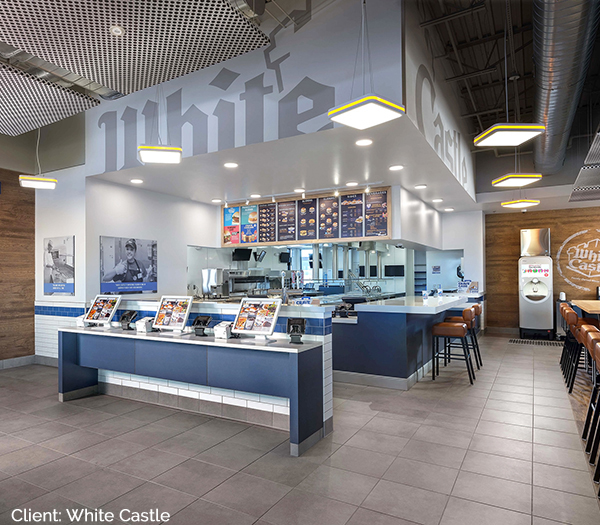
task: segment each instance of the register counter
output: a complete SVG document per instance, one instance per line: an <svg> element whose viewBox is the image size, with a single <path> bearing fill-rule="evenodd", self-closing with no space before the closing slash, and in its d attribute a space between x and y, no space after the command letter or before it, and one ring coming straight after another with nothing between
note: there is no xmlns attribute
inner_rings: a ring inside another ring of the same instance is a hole
<svg viewBox="0 0 600 525"><path fill-rule="evenodd" d="M323 343L308 341L301 345L293 345L284 340L263 341L251 338L220 340L209 337L198 337L193 334L149 333L145 334L117 329L89 328L61 328L59 332L59 400L65 401L95 394L98 390L99 369L196 385L289 398L290 440L290 454L297 457L324 436L323 400Z"/></svg>
<svg viewBox="0 0 600 525"><path fill-rule="evenodd" d="M407 390L428 372L432 356L432 344L431 329L433 325L444 320L451 310L463 307L468 300L461 296L435 298L431 297L425 301L420 297L409 297L377 301L355 305L356 317L340 322L336 319L333 323L333 376L336 381Z"/></svg>

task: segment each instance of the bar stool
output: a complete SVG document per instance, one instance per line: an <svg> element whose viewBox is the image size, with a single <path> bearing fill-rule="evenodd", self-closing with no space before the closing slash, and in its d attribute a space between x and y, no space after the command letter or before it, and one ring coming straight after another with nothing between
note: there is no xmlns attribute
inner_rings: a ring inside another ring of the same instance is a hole
<svg viewBox="0 0 600 525"><path fill-rule="evenodd" d="M586 453L591 453L600 417L600 410L597 403L600 399L600 375L599 377L600 369L598 365L600 361L600 351L595 347L600 341L600 331L591 325L585 325L581 328L589 327L585 343L586 348L590 355L592 364L592 379L593 385L582 435L582 439L586 442Z"/></svg>
<svg viewBox="0 0 600 525"><path fill-rule="evenodd" d="M566 363L563 371L568 389L569 393L572 393L577 372L581 358L582 351L585 351L585 344L586 338L589 328L583 330L583 326L593 326L598 328L598 320L589 318L579 318L576 312L571 307L564 310L566 314L565 319L569 326L569 331L571 335L568 339L568 346Z"/></svg>
<svg viewBox="0 0 600 525"><path fill-rule="evenodd" d="M476 334L476 317L481 314L481 305L477 303L463 310L462 317L456 316L446 317L443 322L454 323L465 323L467 326L476 362L477 369L480 370L480 366L483 366Z"/></svg>
<svg viewBox="0 0 600 525"><path fill-rule="evenodd" d="M468 343L468 336L469 332L466 323L456 323L443 322L435 324L432 328L433 355L432 372L432 379L435 380L436 372L439 376L439 356L443 353L445 365L447 359L454 357L465 361L470 381L472 385L475 378L475 374L471 358L470 347ZM459 354L452 354L452 339L460 339L463 352L462 356ZM440 337L444 339L443 343L444 347L441 352L439 343Z"/></svg>
<svg viewBox="0 0 600 525"><path fill-rule="evenodd" d="M590 433L587 437L586 452L589 452L590 456L589 461L590 465L596 464L593 479L594 483L600 483L600 457L596 458L600 445L600 400L598 396L598 381L600 378L597 374L596 379L596 400L593 411L592 421L596 420L596 425L591 425ZM596 374L600 369L600 341L596 341L594 345L593 352ZM597 496L600 498L600 489Z"/></svg>

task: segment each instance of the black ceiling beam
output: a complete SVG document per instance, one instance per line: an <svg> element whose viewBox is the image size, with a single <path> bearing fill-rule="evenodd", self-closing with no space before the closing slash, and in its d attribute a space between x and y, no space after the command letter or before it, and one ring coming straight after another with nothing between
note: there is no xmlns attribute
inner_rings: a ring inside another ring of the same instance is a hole
<svg viewBox="0 0 600 525"><path fill-rule="evenodd" d="M493 108L495 109L490 109L461 115L460 114L461 118L469 118L486 115L491 114L496 114L502 112L506 111L505 110L504 108Z"/></svg>
<svg viewBox="0 0 600 525"><path fill-rule="evenodd" d="M420 25L421 28L429 27L448 22L462 17L467 16L476 12L486 9L485 3L483 1L478 4L462 10L433 19L423 22Z"/></svg>
<svg viewBox="0 0 600 525"><path fill-rule="evenodd" d="M471 91L479 91L487 89L491 89L499 87L504 87L505 81L504 79L501 80L485 84L470 86ZM519 82L525 80L529 80L527 79L533 78L533 73L527 73L520 75ZM465 88L461 88L461 94L466 94L467 92Z"/></svg>
<svg viewBox="0 0 600 525"><path fill-rule="evenodd" d="M497 71L495 67L489 68L483 70L475 71L447 78L445 82L453 82L463 80L480 76L494 73Z"/></svg>

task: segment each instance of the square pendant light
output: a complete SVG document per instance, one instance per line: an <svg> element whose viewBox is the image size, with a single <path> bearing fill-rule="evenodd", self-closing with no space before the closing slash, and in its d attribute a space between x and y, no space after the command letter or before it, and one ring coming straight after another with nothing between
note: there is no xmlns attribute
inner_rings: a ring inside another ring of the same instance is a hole
<svg viewBox="0 0 600 525"><path fill-rule="evenodd" d="M541 124L509 123L500 123L492 126L482 133L476 136L474 140L474 145L484 147L503 147L518 146L524 143L545 131L545 125Z"/></svg>
<svg viewBox="0 0 600 525"><path fill-rule="evenodd" d="M25 188L44 189L55 189L57 184L57 180L50 178L33 176L23 175L19 175L19 182L20 186Z"/></svg>
<svg viewBox="0 0 600 525"><path fill-rule="evenodd" d="M492 186L497 187L520 187L528 185L542 179L542 174L538 173L520 174L522 173L511 173L496 179L492 181Z"/></svg>
<svg viewBox="0 0 600 525"><path fill-rule="evenodd" d="M138 149L139 158L141 162L146 163L177 164L181 162L182 158L182 147L165 146L159 145L160 146L140 145Z"/></svg>
<svg viewBox="0 0 600 525"><path fill-rule="evenodd" d="M362 130L367 129L398 118L405 114L405 108L402 106L384 99L374 94L369 94L332 109L328 111L328 116L330 120L356 129Z"/></svg>
<svg viewBox="0 0 600 525"><path fill-rule="evenodd" d="M520 200L509 201L501 203L501 206L507 208L517 208L515 209L527 208L539 205L541 200L523 199L518 199Z"/></svg>

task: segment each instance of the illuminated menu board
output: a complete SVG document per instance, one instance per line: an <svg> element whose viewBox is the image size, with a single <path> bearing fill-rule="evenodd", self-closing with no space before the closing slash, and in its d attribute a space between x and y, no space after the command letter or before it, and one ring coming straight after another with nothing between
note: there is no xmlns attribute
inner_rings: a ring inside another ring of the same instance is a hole
<svg viewBox="0 0 600 525"><path fill-rule="evenodd" d="M339 220L340 214L338 197L319 198L318 218L319 230L319 239L333 239L339 237Z"/></svg>
<svg viewBox="0 0 600 525"><path fill-rule="evenodd" d="M257 231L258 229L258 205L241 206L241 243L256 243L258 239Z"/></svg>
<svg viewBox="0 0 600 525"><path fill-rule="evenodd" d="M276 203L259 204L259 235L258 233L259 242L276 242L276 226L277 210Z"/></svg>
<svg viewBox="0 0 600 525"><path fill-rule="evenodd" d="M240 244L240 207L228 207L223 209L223 245L234 244Z"/></svg>
<svg viewBox="0 0 600 525"><path fill-rule="evenodd" d="M388 213L387 198L388 192L385 190L381 191L373 191L365 195L365 237L378 236L386 236L388 232Z"/></svg>
<svg viewBox="0 0 600 525"><path fill-rule="evenodd" d="M304 199L299 201L298 202L298 240L313 240L317 238L317 199Z"/></svg>
<svg viewBox="0 0 600 525"><path fill-rule="evenodd" d="M364 213L363 206L363 194L350 194L341 197L341 238L358 237L363 237L363 232Z"/></svg>
<svg viewBox="0 0 600 525"><path fill-rule="evenodd" d="M297 201L289 201L287 202L283 202L277 203L278 208L278 232L277 241L292 241L296 240L296 207Z"/></svg>

